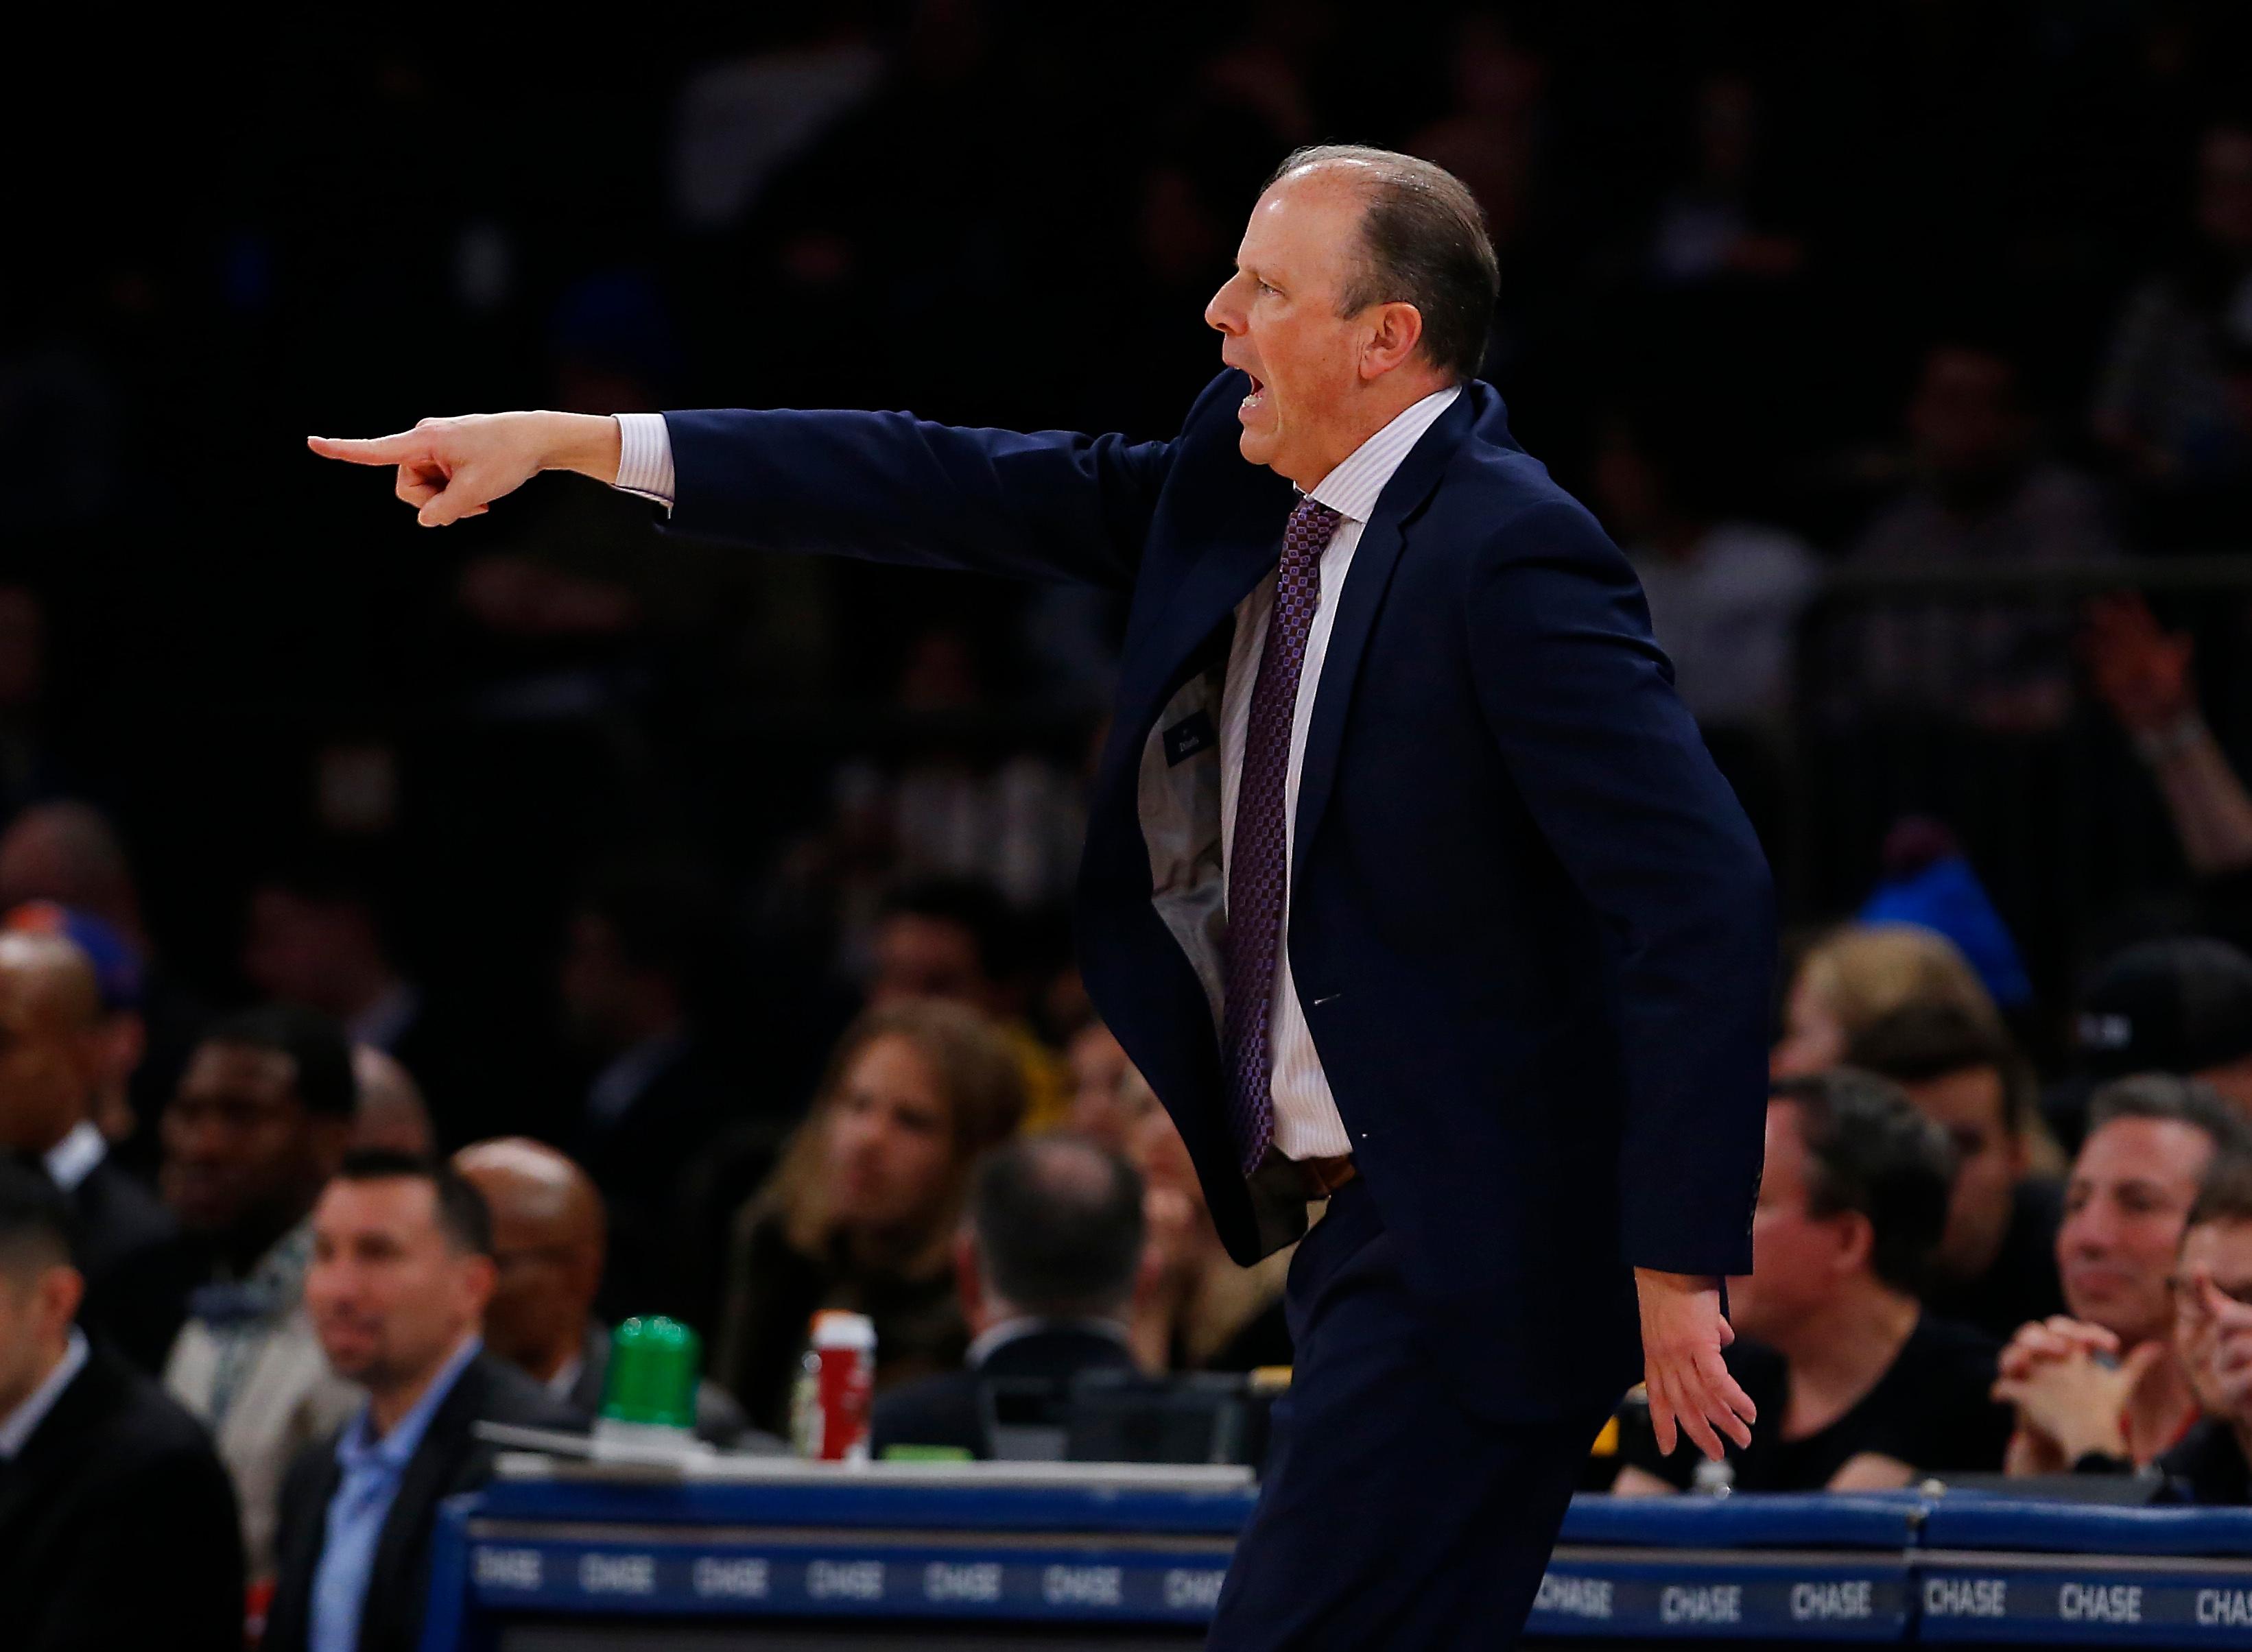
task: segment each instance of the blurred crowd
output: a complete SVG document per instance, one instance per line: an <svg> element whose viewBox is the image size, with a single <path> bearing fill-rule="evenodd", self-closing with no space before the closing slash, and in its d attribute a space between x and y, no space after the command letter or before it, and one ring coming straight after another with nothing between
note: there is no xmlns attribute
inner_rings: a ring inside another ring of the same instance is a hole
<svg viewBox="0 0 2252 1652"><path fill-rule="evenodd" d="M663 1312L704 1335L699 1432L735 1449L780 1450L811 1314L848 1308L875 1322L878 1450L1257 1458L1260 1399L1282 1379L1282 1257L1248 1273L1226 1259L1177 1135L1078 985L1066 913L1120 614L1083 593L728 553L658 535L643 503L553 478L433 545L361 476L300 459L300 440L483 406L880 406L960 422L1168 434L1219 360L1199 316L1267 170L1310 138L1391 142L1449 165L1478 193L1504 262L1487 365L1524 442L1588 502L1636 562L1684 695L1766 841L1794 923L1752 1279L1730 1292L1755 1439L1723 1466L1658 1457L1631 1399L1591 1454L1586 1484L1627 1492L1872 1487L1990 1475L2210 1502L2252 1499L2252 677L2243 672L2252 453L2252 26L2226 3L1404 4L1368 23L1326 0L1143 7L1114 17L988 0L890 0L799 9L689 8L615 51L466 21L443 55L301 10L263 19L258 48L164 21L83 95L136 169L64 158L23 182L41 247L0 281L0 1599L48 1602L31 1635L239 1646L244 1579L273 1646L411 1645L430 1511L490 1467L474 1420L585 1425L622 1317ZM121 1594L89 1556L162 1550L170 1580Z"/></svg>

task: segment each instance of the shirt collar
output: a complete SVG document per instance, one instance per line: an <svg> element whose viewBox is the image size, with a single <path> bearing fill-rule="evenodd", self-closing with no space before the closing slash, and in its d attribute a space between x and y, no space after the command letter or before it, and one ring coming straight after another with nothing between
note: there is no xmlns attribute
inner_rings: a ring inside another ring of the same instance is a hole
<svg viewBox="0 0 2252 1652"><path fill-rule="evenodd" d="M73 1326L63 1356L42 1382L4 1418L0 1418L0 1461L10 1461L17 1456L70 1384L89 1360L89 1346L83 1331Z"/></svg>
<svg viewBox="0 0 2252 1652"><path fill-rule="evenodd" d="M74 1192L106 1156L107 1142L99 1129L89 1121L82 1120L44 1156L44 1164L51 1179L66 1192Z"/></svg>
<svg viewBox="0 0 2252 1652"><path fill-rule="evenodd" d="M1100 1318L1051 1318L1026 1315L1004 1320L990 1327L970 1343L963 1361L968 1369L978 1369L1000 1348L1029 1336L1060 1332L1100 1336L1128 1347L1126 1330L1115 1321Z"/></svg>
<svg viewBox="0 0 2252 1652"><path fill-rule="evenodd" d="M401 1471L418 1448L432 1418L465 1369L482 1350L482 1338L473 1335L464 1340L412 1408L379 1440L371 1439L372 1406L365 1407L338 1438L336 1455L345 1472L372 1467L395 1473Z"/></svg>
<svg viewBox="0 0 2252 1652"><path fill-rule="evenodd" d="M1462 393L1462 386L1455 384L1425 397L1401 412L1326 475L1307 496L1354 521L1365 524L1372 516L1383 489L1422 435Z"/></svg>

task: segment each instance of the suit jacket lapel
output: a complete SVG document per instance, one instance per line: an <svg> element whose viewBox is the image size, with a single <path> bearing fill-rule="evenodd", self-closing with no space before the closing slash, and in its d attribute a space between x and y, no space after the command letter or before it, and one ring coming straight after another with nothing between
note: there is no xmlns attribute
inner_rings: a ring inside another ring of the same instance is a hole
<svg viewBox="0 0 2252 1652"><path fill-rule="evenodd" d="M437 1503L450 1490L474 1422L484 1403L487 1384L484 1363L490 1357L481 1353L469 1363L432 1417L428 1427L402 1473L399 1489L386 1515L372 1565L360 1640L363 1646L369 1644L368 1626L377 1621L410 1620L422 1613L425 1602L410 1597L416 1548L427 1542Z"/></svg>
<svg viewBox="0 0 2252 1652"><path fill-rule="evenodd" d="M1334 781L1351 695L1376 618L1404 545L1404 524L1422 503L1475 421L1478 385L1466 383L1463 392L1418 441L1383 489L1372 517L1353 551L1318 684L1303 760L1292 841L1291 886L1298 884L1307 847L1329 799Z"/></svg>

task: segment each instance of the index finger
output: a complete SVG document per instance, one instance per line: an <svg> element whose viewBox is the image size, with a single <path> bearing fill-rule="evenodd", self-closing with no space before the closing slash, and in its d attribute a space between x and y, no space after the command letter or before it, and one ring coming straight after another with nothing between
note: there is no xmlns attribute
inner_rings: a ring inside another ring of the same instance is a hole
<svg viewBox="0 0 2252 1652"><path fill-rule="evenodd" d="M419 451L417 439L414 433L404 433L375 439L344 439L314 436L307 437L309 448L321 456L363 465L388 465L400 463Z"/></svg>

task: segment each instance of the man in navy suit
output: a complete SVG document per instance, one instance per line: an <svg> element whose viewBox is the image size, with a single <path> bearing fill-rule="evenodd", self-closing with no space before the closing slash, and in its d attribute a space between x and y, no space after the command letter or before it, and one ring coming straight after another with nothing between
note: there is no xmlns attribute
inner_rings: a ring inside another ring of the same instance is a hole
<svg viewBox="0 0 2252 1652"><path fill-rule="evenodd" d="M537 413L433 421L390 439L311 443L323 455L398 468L398 493L432 526L475 514L542 469L572 469L665 501L674 530L784 549L1100 583L1132 593L1117 705L1094 790L1079 899L1079 951L1093 1001L1178 1122L1230 1252L1247 1263L1301 1235L1309 1197L1329 1201L1294 1260L1286 1304L1299 1357L1256 1510L1240 1543L1212 1632L1215 1647L1500 1646L1522 1625L1586 1448L1623 1389L1644 1374L1660 1443L1747 1441L1753 1408L1726 1371L1722 1277L1747 1271L1762 1146L1773 920L1770 881L1751 830L1677 698L1626 559L1511 435L1499 397L1475 377L1498 281L1475 201L1450 174L1404 155L1331 146L1293 155L1259 198L1230 275L1206 310L1226 364L1171 441L946 428L895 413L707 412L611 420Z"/></svg>

